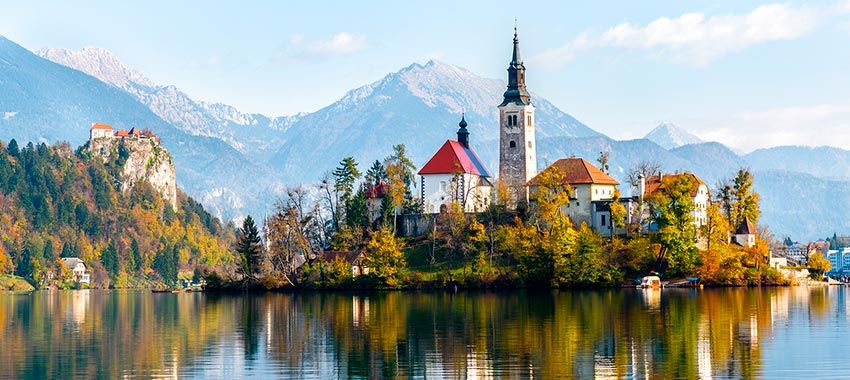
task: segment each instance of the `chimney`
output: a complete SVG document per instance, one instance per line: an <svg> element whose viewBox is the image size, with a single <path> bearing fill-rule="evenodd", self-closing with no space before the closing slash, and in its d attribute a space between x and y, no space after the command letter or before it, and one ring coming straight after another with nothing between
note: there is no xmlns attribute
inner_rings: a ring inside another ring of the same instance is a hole
<svg viewBox="0 0 850 380"><path fill-rule="evenodd" d="M661 171L658 172L658 177L659 183L663 181L663 172Z"/></svg>
<svg viewBox="0 0 850 380"><path fill-rule="evenodd" d="M467 123L465 120L465 115L462 115L462 119L459 124L459 129L457 132L458 142L466 148L469 148L469 133L467 129Z"/></svg>
<svg viewBox="0 0 850 380"><path fill-rule="evenodd" d="M637 179L639 179L638 190L638 198L642 201L645 195L646 187L646 179L642 172Z"/></svg>

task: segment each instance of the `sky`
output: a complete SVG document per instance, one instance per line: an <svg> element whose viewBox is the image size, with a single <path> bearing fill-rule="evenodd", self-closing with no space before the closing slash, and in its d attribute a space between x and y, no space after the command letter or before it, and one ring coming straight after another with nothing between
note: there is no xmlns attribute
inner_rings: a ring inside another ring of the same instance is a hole
<svg viewBox="0 0 850 380"><path fill-rule="evenodd" d="M622 1L600 2L526 1L440 1L418 2L376 1L341 2L103 1L6 1L0 8L0 34L31 50L54 47L76 50L89 46L107 48L124 63L159 84L172 84L196 99L230 104L245 112L257 112L272 116L315 111L342 97L347 91L379 79L414 62L423 63L433 58L469 69L485 77L505 78L515 18L519 29L529 88L592 128L617 139L640 138L662 121L670 121L706 140L718 141L743 151L778 145L831 145L850 149L850 0L793 2L731 1Z"/></svg>

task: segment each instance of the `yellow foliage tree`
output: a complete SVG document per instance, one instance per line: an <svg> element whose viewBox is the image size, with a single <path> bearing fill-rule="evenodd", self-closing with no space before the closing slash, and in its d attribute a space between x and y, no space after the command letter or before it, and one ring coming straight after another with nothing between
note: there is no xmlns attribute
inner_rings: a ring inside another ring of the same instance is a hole
<svg viewBox="0 0 850 380"><path fill-rule="evenodd" d="M402 252L403 244L388 228L384 227L373 232L370 237L365 247L365 256L364 263L370 273L368 275L377 281L379 286L391 288L400 286L402 273L406 266L406 261Z"/></svg>

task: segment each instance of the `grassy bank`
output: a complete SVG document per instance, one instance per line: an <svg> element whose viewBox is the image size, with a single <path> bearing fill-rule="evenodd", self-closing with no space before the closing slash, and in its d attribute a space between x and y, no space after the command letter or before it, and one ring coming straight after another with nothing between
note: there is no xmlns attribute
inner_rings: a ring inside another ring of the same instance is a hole
<svg viewBox="0 0 850 380"><path fill-rule="evenodd" d="M25 279L21 277L12 275L2 275L0 278L0 291L25 292L36 290L35 289L32 284L31 284Z"/></svg>

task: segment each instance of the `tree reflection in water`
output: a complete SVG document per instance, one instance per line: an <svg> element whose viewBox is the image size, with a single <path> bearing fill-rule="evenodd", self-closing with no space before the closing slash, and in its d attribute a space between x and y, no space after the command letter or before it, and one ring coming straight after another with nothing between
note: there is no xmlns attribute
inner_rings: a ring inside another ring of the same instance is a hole
<svg viewBox="0 0 850 380"><path fill-rule="evenodd" d="M814 330L833 323L848 331L843 288L773 288L769 289L554 291L521 291L502 293L434 293L378 292L368 293L164 294L112 291L39 292L29 295L0 294L0 377L37 378L152 376L177 377L301 377L310 378L439 377L464 378L498 377L663 378L761 377L782 364L776 347L770 348L775 334L785 336L798 329ZM836 354L847 356L846 338ZM815 348L822 342L800 342ZM807 368L790 368L804 374Z"/></svg>

